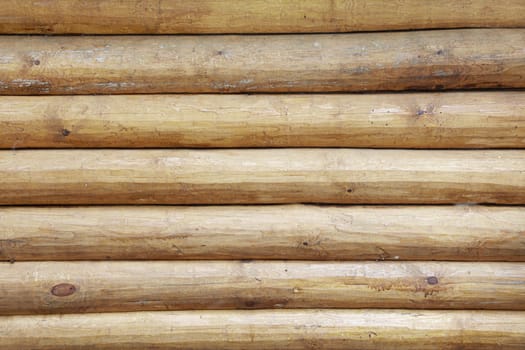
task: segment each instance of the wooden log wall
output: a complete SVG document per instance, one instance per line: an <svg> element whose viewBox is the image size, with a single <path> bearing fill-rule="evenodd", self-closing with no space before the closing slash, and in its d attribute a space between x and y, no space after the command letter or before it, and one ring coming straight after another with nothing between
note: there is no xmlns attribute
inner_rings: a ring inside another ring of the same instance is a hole
<svg viewBox="0 0 525 350"><path fill-rule="evenodd" d="M459 350L525 350L525 2L521 0L334 0L238 0L91 0L0 0L0 349L190 349Z"/></svg>

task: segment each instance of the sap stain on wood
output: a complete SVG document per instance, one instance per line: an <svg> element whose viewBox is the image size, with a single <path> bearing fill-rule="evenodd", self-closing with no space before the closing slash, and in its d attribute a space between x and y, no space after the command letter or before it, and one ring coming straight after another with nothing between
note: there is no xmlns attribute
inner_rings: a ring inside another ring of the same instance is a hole
<svg viewBox="0 0 525 350"><path fill-rule="evenodd" d="M395 291L407 293L422 293L425 298L430 297L439 293L447 290L447 286L442 286L438 285L438 279L434 276L423 279L419 278L392 280L379 280L376 282L368 282L368 286L369 288L379 292L384 292ZM350 284L360 283L359 281L351 280L347 283ZM411 300L416 304L416 300L412 299Z"/></svg>

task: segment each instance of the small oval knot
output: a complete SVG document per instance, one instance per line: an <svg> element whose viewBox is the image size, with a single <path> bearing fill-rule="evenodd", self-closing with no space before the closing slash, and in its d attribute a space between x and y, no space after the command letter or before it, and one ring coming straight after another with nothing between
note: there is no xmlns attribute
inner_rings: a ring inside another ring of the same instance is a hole
<svg viewBox="0 0 525 350"><path fill-rule="evenodd" d="M63 297L71 295L76 292L76 287L72 284L66 283L62 283L56 285L52 287L51 292L54 296Z"/></svg>
<svg viewBox="0 0 525 350"><path fill-rule="evenodd" d="M427 278L427 283L431 285L434 285L438 283L438 278L434 276L431 276Z"/></svg>

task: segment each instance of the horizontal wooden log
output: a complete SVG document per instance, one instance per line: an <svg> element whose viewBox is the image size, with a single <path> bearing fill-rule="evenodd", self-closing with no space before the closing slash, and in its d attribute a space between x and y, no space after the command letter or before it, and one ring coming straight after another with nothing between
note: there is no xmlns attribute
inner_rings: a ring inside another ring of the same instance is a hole
<svg viewBox="0 0 525 350"><path fill-rule="evenodd" d="M0 26L0 33L16 34L72 34L116 34L243 33L334 32L440 28L489 27L525 27L525 4L519 0L483 0L465 1L447 0L435 1L405 0L393 2L385 0L343 0L329 1L319 0L285 1L241 0L163 0L121 1L93 0L75 3L68 0L48 0L42 3L26 0L1 0L0 16L3 20Z"/></svg>
<svg viewBox="0 0 525 350"><path fill-rule="evenodd" d="M472 203L525 204L525 151L516 150L494 151L379 150L359 149L249 149L245 150L52 150L0 151L0 205L58 204L227 204L298 203L376 203L380 204L413 203Z"/></svg>
<svg viewBox="0 0 525 350"><path fill-rule="evenodd" d="M102 36L30 37L0 36L0 95L66 94L184 93L287 92L310 92L467 89L480 88L525 88L525 72L523 44L525 40L525 29L473 29L462 30L319 35L239 36Z"/></svg>
<svg viewBox="0 0 525 350"><path fill-rule="evenodd" d="M171 261L121 262L90 261L86 262L31 262L1 263L0 294L0 315L25 314L206 309L318 308L392 308L437 309L492 309L525 310L525 263L479 262L371 262L243 261Z"/></svg>
<svg viewBox="0 0 525 350"><path fill-rule="evenodd" d="M525 342L525 313L516 311L431 311L423 310L415 312L404 310L280 310L238 311L195 311L52 315L0 317L0 338L3 350L32 350L36 348L43 350L82 349L106 350L119 349L147 349L243 350L275 349L306 350L310 349L353 350L397 349L402 350L522 350Z"/></svg>
<svg viewBox="0 0 525 350"><path fill-rule="evenodd" d="M203 147L362 147L387 148L525 148L525 92L508 91L504 92L433 93L361 95L134 95L116 96L52 96L44 97L10 96L0 97L0 148L57 148L80 147L84 148Z"/></svg>
<svg viewBox="0 0 525 350"><path fill-rule="evenodd" d="M105 260L238 259L354 260L416 260L525 261L525 207L446 206L370 207L350 206L346 207L288 205L282 206L157 207L101 207L37 208L26 207L0 208L0 260L9 261L40 260Z"/></svg>

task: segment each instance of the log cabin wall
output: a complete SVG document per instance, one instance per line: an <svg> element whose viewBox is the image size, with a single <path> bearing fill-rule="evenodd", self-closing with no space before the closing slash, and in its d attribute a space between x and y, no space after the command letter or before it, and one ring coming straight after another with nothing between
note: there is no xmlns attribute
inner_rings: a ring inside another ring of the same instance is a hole
<svg viewBox="0 0 525 350"><path fill-rule="evenodd" d="M0 349L141 349L442 350L525 349L525 0L332 0L201 0L37 0L0 0L0 319Z"/></svg>

